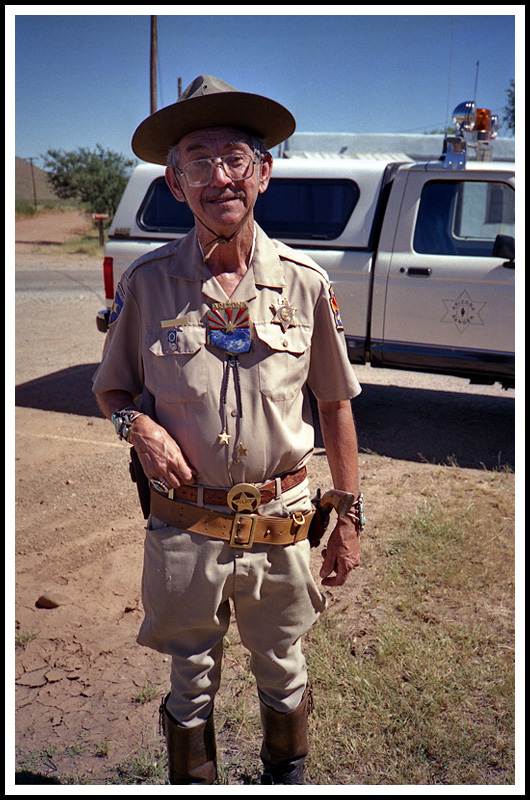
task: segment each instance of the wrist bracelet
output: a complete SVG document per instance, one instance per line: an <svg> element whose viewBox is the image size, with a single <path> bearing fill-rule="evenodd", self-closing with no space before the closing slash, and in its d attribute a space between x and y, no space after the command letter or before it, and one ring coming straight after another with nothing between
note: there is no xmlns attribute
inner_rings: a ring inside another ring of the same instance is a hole
<svg viewBox="0 0 530 800"><path fill-rule="evenodd" d="M131 407L120 410L118 408L112 415L111 419L114 425L117 434L120 440L129 441L132 422L140 416L145 415L136 408Z"/></svg>

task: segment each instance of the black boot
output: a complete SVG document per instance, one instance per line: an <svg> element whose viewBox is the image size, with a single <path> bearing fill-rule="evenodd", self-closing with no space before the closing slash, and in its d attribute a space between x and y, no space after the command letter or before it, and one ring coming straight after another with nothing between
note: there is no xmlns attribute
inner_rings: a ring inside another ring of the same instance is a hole
<svg viewBox="0 0 530 800"><path fill-rule="evenodd" d="M307 688L300 704L294 711L286 713L279 713L267 706L260 700L260 707L263 732L263 743L260 755L264 765L264 770L261 780L261 784L305 785L304 774L304 761L308 751L307 726L309 692Z"/></svg>
<svg viewBox="0 0 530 800"><path fill-rule="evenodd" d="M170 784L180 785L197 784L213 784L217 777L215 732L212 712L206 721L197 726L187 728L179 725L166 709L167 696L160 708L161 721L167 744L169 778Z"/></svg>

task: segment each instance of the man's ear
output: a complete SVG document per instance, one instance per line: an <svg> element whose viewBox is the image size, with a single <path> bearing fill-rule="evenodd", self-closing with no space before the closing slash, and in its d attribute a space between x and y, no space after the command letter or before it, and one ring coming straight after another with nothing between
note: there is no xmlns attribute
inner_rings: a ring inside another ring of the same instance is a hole
<svg viewBox="0 0 530 800"><path fill-rule="evenodd" d="M273 159L270 153L268 151L263 157L260 167L259 194L265 192L268 187L272 170L273 163Z"/></svg>
<svg viewBox="0 0 530 800"><path fill-rule="evenodd" d="M181 187L180 183L176 176L174 169L172 167L166 166L165 176L166 182L171 192L176 199L180 202L186 202L186 199Z"/></svg>

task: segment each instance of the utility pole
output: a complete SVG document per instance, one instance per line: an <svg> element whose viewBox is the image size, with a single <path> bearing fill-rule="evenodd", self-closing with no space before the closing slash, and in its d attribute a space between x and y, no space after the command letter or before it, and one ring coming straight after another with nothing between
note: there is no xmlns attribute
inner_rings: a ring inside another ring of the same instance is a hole
<svg viewBox="0 0 530 800"><path fill-rule="evenodd" d="M152 114L157 111L157 16L151 16L151 38L150 61L150 113Z"/></svg>
<svg viewBox="0 0 530 800"><path fill-rule="evenodd" d="M36 186L34 172L34 168L33 163L34 157L28 157L27 161L28 160L30 164L31 176L32 180L33 194L35 213L37 210L37 204L38 206L37 199Z"/></svg>

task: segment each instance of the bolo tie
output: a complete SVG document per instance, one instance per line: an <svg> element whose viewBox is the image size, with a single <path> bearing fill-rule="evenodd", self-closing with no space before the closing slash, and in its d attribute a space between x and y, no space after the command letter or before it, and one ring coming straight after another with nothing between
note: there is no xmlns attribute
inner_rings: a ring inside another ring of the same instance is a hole
<svg viewBox="0 0 530 800"><path fill-rule="evenodd" d="M242 419L241 389L239 367L239 355L250 351L251 347L250 330L250 316L247 302L232 302L220 303L213 303L207 314L208 336L208 343L225 352L225 359L221 389L221 404L223 416L222 430L218 437L221 444L229 444L227 397L230 374L233 374L238 420ZM248 210L236 231L228 238L220 237L201 220L202 224L217 237L206 245L207 253L197 239L204 264L219 244L227 244L238 234L250 215ZM245 455L246 451L241 442L237 451L241 455ZM249 261L251 261L254 250L256 234L254 231L254 240Z"/></svg>
<svg viewBox="0 0 530 800"><path fill-rule="evenodd" d="M222 424L222 430L218 437L221 444L228 444L230 436L228 432L228 411L227 404L228 390L231 374L233 378L237 419L241 420L243 415L242 408L240 375L239 368L239 355L250 351L251 344L250 333L250 316L247 302L228 302L226 303L214 303L211 309L207 312L208 336L208 343L223 351L225 355L220 399L223 417ZM241 443L238 447L241 453L244 449Z"/></svg>

